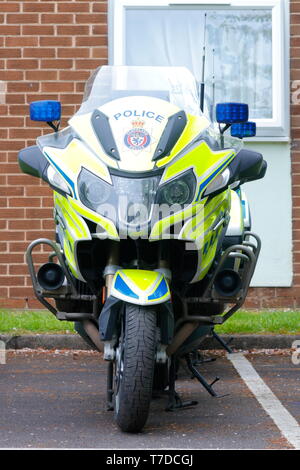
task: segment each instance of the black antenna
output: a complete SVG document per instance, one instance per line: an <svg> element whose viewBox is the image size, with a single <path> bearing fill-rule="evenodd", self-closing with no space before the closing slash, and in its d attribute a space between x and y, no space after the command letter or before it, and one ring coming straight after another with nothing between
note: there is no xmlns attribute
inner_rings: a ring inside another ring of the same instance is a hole
<svg viewBox="0 0 300 470"><path fill-rule="evenodd" d="M207 13L205 13L204 18L204 38L203 47L202 66L202 80L200 86L200 108L203 113L204 110L204 104L205 84L205 72L206 52L206 23Z"/></svg>

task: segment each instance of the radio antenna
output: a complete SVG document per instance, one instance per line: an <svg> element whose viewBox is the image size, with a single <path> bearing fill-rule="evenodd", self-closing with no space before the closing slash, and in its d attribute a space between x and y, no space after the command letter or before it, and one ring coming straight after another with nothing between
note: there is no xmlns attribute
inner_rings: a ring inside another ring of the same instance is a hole
<svg viewBox="0 0 300 470"><path fill-rule="evenodd" d="M206 25L207 13L205 13L204 18L204 37L203 46L202 65L202 78L200 86L200 108L203 113L204 110L204 104L205 84L205 72L206 52Z"/></svg>
<svg viewBox="0 0 300 470"><path fill-rule="evenodd" d="M215 104L215 49L212 49L212 104L211 115L213 121L213 116Z"/></svg>

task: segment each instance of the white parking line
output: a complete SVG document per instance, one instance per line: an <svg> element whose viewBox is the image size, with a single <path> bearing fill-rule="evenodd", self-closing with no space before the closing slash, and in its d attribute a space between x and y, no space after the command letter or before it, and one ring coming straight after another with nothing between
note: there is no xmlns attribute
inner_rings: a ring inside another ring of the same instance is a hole
<svg viewBox="0 0 300 470"><path fill-rule="evenodd" d="M283 435L294 448L298 450L300 449L300 427L298 423L295 419L282 404L258 374L252 365L242 353L233 353L231 354L227 354L227 358L230 360L237 371L255 397L262 407L272 419Z"/></svg>

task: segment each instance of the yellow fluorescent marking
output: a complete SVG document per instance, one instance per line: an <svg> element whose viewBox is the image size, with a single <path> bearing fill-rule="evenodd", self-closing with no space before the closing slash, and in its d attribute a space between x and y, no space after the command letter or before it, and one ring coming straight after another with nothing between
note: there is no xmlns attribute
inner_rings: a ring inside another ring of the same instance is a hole
<svg viewBox="0 0 300 470"><path fill-rule="evenodd" d="M100 225L105 229L109 236L109 238L119 240L119 236L117 231L114 225L110 220L106 219L100 215L84 207L79 203L73 199L69 198L68 199L69 201L76 211L81 215L82 215L88 219Z"/></svg>
<svg viewBox="0 0 300 470"><path fill-rule="evenodd" d="M126 282L126 277L136 286L142 291L146 291L151 288L151 287L159 278L163 278L161 274L156 272L146 270L130 269L127 269L120 271L116 274L120 274L124 281Z"/></svg>
<svg viewBox="0 0 300 470"><path fill-rule="evenodd" d="M204 234L212 225L215 221L218 216L223 209L229 208L230 202L230 192L227 190L222 193L214 198L207 204L202 206L203 208L202 212L195 217L189 220L185 225L182 231L179 236L180 239L193 239L198 238ZM199 215L202 218L199 222Z"/></svg>
<svg viewBox="0 0 300 470"><path fill-rule="evenodd" d="M149 238L150 240L158 238L172 225L178 223L187 219L192 216L196 216L203 209L203 205L201 201L201 203L191 205L191 206L186 209L156 222L154 225Z"/></svg>
<svg viewBox="0 0 300 470"><path fill-rule="evenodd" d="M67 174L74 183L76 183L77 177L82 167L83 166L90 171L110 183L111 181L109 172L106 166L94 155L77 139L73 139L65 149L59 149L52 147L46 147L45 150L59 167Z"/></svg>
<svg viewBox="0 0 300 470"><path fill-rule="evenodd" d="M67 230L71 230L74 232L75 238L86 238L90 239L90 233L86 224L82 219L72 208L68 200L62 196L55 192L55 203L61 211L67 225L68 225Z"/></svg>
<svg viewBox="0 0 300 470"><path fill-rule="evenodd" d="M167 164L181 151L189 144L205 129L209 126L209 121L205 117L201 116L195 116L187 114L188 121L184 130L182 134L173 149L170 155L157 161L157 166L161 167Z"/></svg>
<svg viewBox="0 0 300 470"><path fill-rule="evenodd" d="M91 117L92 113L88 113L83 115L73 116L69 121L70 126L74 129L77 134L88 144L96 155L104 162L111 167L115 168L119 167L114 159L109 157L104 151L93 129L91 121Z"/></svg>
<svg viewBox="0 0 300 470"><path fill-rule="evenodd" d="M193 168L197 176L202 179L207 177L214 172L218 165L222 164L226 157L232 153L232 149L227 149L224 151L213 152L205 142L202 142L201 144L168 166L165 171L162 180L164 182L176 176L189 168Z"/></svg>

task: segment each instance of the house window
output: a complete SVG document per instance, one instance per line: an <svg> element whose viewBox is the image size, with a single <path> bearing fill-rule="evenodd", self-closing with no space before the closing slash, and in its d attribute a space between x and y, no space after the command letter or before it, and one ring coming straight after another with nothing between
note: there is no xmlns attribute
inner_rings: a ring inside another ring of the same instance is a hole
<svg viewBox="0 0 300 470"><path fill-rule="evenodd" d="M245 0L206 2L197 1L135 0L114 0L110 6L110 63L121 65L175 65L188 67L200 82L202 74L202 61L204 38L206 46L205 78L206 86L206 96L208 104L226 101L248 102L250 111L250 119L256 120L258 127L258 136L268 138L280 138L288 136L288 101L288 67L286 51L288 47L286 43L288 6L284 0Z"/></svg>

